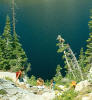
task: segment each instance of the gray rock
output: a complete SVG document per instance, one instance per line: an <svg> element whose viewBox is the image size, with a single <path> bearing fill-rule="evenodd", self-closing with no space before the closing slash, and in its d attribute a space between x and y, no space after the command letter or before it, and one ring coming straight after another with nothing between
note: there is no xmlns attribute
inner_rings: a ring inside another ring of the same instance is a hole
<svg viewBox="0 0 92 100"><path fill-rule="evenodd" d="M6 80L2 79L0 79L0 83L8 82Z"/></svg>
<svg viewBox="0 0 92 100"><path fill-rule="evenodd" d="M24 89L19 87L15 87L17 86L12 82L6 80L0 79L0 89L4 89L7 93L6 95L0 95L0 100L52 100L55 96L55 92L53 91L50 92L48 89L44 89L40 91L39 90L37 87L33 87L28 89ZM34 92L37 92L37 94L34 94ZM39 96L38 94L39 92Z"/></svg>
<svg viewBox="0 0 92 100"><path fill-rule="evenodd" d="M3 96L2 100L9 100L9 98L7 96Z"/></svg>
<svg viewBox="0 0 92 100"><path fill-rule="evenodd" d="M1 87L0 85L0 90L3 89L2 85Z"/></svg>
<svg viewBox="0 0 92 100"><path fill-rule="evenodd" d="M9 89L6 89L7 94L12 95L16 95L18 93L18 89L17 88L11 89L13 88Z"/></svg>
<svg viewBox="0 0 92 100"><path fill-rule="evenodd" d="M8 100L17 100L18 98L16 95L8 98L10 99Z"/></svg>
<svg viewBox="0 0 92 100"><path fill-rule="evenodd" d="M87 96L83 96L82 99L83 100L92 100L92 93L88 93L90 94L87 94Z"/></svg>
<svg viewBox="0 0 92 100"><path fill-rule="evenodd" d="M76 85L75 90L76 91L80 91L84 89L86 87L90 85L90 81L89 83L88 80L85 80L80 82Z"/></svg>

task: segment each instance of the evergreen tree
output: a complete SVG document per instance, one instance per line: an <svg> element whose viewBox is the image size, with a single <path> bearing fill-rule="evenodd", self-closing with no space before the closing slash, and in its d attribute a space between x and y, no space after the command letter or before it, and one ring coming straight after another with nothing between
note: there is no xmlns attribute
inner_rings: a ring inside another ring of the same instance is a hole
<svg viewBox="0 0 92 100"><path fill-rule="evenodd" d="M4 46L3 48L4 44L3 46L3 40L1 36L0 37L0 70L4 69L3 68L3 60L4 60L3 56L4 54L3 50Z"/></svg>
<svg viewBox="0 0 92 100"><path fill-rule="evenodd" d="M80 66L83 72L84 72L85 64L84 59L85 61L85 57L84 53L83 48L81 48L79 58L78 63L79 61L79 66Z"/></svg>
<svg viewBox="0 0 92 100"><path fill-rule="evenodd" d="M68 73L66 74L68 74L68 78L72 78L73 79L78 81L83 80L83 75L80 67L78 63L77 59L74 54L72 50L68 44L65 44L65 40L59 35L58 34L57 40L60 42L56 45L59 46L58 53L63 53L64 56L63 56L65 60L65 68L67 65L67 69ZM72 76L73 77L71 77L71 76Z"/></svg>
<svg viewBox="0 0 92 100"><path fill-rule="evenodd" d="M56 76L61 76L61 69L62 69L60 65L57 65L56 72Z"/></svg>
<svg viewBox="0 0 92 100"><path fill-rule="evenodd" d="M25 52L22 47L22 46L19 41L18 37L15 31L14 30L13 35L12 37L11 32L10 19L8 15L6 18L6 24L4 28L4 32L3 33L1 37L0 35L0 69L3 70L7 70L16 71L22 68L23 67L25 68L26 65L26 74L30 69L31 64L27 62L29 61L26 60L28 60Z"/></svg>
<svg viewBox="0 0 92 100"><path fill-rule="evenodd" d="M86 57L86 61L85 59L86 65L86 69L87 73L90 68L92 63L92 9L91 12L89 23L88 21L89 30L90 34L89 32L89 37L87 41L87 49L85 53Z"/></svg>
<svg viewBox="0 0 92 100"><path fill-rule="evenodd" d="M13 67L11 69L12 71L16 71L20 69L26 65L27 65L27 57L25 52L22 47L22 46L19 42L18 35L17 37L16 31L13 35L13 52L12 50L13 53L12 58L13 58L10 63L11 63L11 67Z"/></svg>
<svg viewBox="0 0 92 100"><path fill-rule="evenodd" d="M60 83L62 78L61 69L62 69L60 65L57 65L55 77L53 78L56 83Z"/></svg>
<svg viewBox="0 0 92 100"><path fill-rule="evenodd" d="M3 69L8 70L10 69L10 64L9 63L12 58L12 37L11 32L10 19L8 15L6 18L6 23L3 34L2 33L3 43L2 48L3 54L2 59L3 57L3 62L2 60L3 65Z"/></svg>

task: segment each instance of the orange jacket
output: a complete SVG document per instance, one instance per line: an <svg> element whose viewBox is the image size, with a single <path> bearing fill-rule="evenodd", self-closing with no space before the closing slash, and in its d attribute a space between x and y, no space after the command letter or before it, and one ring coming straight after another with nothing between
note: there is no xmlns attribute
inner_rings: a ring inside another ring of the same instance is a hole
<svg viewBox="0 0 92 100"><path fill-rule="evenodd" d="M76 86L76 81L72 81L72 85L71 83L72 86Z"/></svg>

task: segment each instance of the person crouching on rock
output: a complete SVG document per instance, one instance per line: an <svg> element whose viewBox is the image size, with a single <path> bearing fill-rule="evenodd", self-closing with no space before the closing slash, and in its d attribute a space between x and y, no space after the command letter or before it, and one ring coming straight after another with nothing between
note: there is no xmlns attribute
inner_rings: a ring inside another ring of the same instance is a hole
<svg viewBox="0 0 92 100"><path fill-rule="evenodd" d="M19 79L19 82L24 82L23 77L23 73L24 69L23 68L21 69L17 72L16 73L16 83Z"/></svg>
<svg viewBox="0 0 92 100"><path fill-rule="evenodd" d="M40 89L44 89L44 80L42 78L38 78L37 81L37 87Z"/></svg>

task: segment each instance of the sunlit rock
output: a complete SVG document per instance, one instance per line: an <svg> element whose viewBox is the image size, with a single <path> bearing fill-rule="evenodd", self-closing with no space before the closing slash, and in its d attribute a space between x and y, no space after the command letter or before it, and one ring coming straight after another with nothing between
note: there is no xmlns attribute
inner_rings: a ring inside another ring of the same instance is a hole
<svg viewBox="0 0 92 100"><path fill-rule="evenodd" d="M88 80L84 80L86 81L82 81L77 84L75 88L75 91L80 91L84 89L85 88L90 85L90 81L89 83Z"/></svg>

